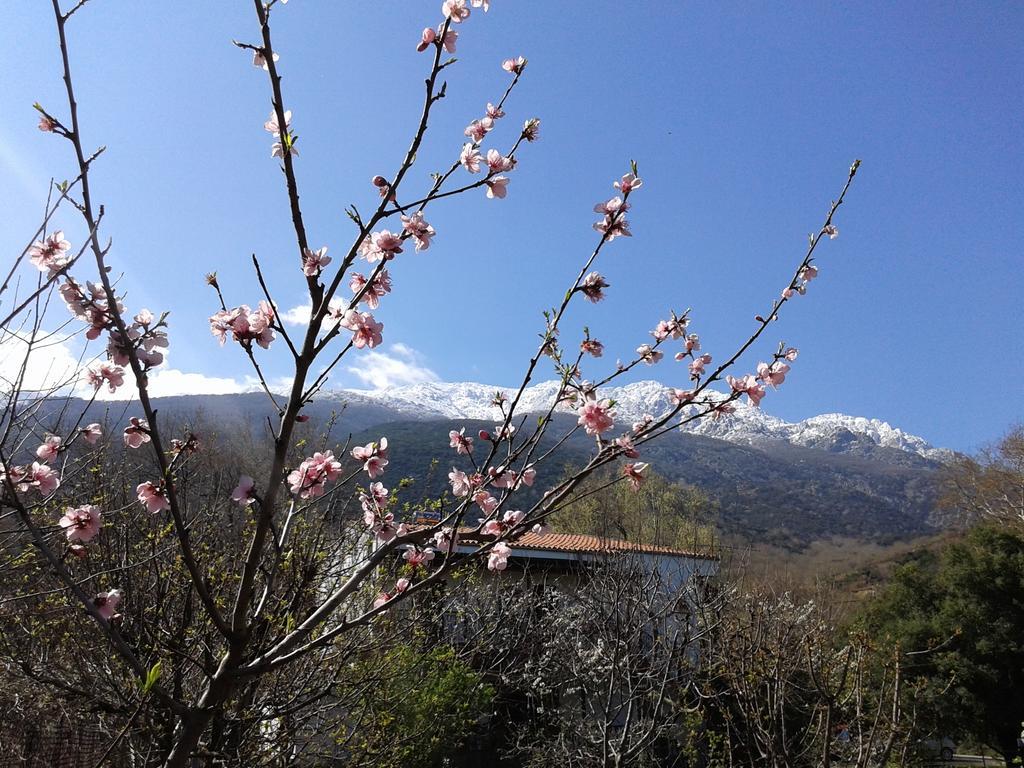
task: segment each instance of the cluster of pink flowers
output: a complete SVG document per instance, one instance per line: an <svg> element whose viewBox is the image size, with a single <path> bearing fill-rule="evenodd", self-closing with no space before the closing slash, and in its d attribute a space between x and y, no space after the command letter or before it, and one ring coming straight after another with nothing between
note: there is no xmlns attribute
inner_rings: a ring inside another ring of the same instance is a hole
<svg viewBox="0 0 1024 768"><path fill-rule="evenodd" d="M299 154L295 144L297 137L292 134L291 127L292 111L288 110L284 112L285 123L283 131L279 123L276 110L274 110L264 125L265 130L272 134L275 140L272 146L271 157L284 157L284 147L287 146L290 154L295 156Z"/></svg>
<svg viewBox="0 0 1024 768"><path fill-rule="evenodd" d="M494 571L500 572L506 570L508 563L508 559L511 554L511 548L503 542L498 542L491 549L488 556L488 569Z"/></svg>
<svg viewBox="0 0 1024 768"><path fill-rule="evenodd" d="M332 482L340 475L342 467L341 463L335 459L332 451L317 452L311 457L304 459L297 468L290 472L287 478L291 492L303 499L315 498L323 495L328 482Z"/></svg>
<svg viewBox="0 0 1024 768"><path fill-rule="evenodd" d="M595 358L599 358L603 355L604 346L599 340L588 338L581 342L580 349L583 353L589 354Z"/></svg>
<svg viewBox="0 0 1024 768"><path fill-rule="evenodd" d="M785 299L791 298L795 293L802 295L806 294L809 283L818 276L819 272L817 267L809 264L801 269L795 282L789 287L782 292L782 297Z"/></svg>
<svg viewBox="0 0 1024 768"><path fill-rule="evenodd" d="M9 483L20 493L25 493L31 489L43 496L47 496L51 494L59 487L61 480L59 472L43 463L34 461L30 466L6 466L0 463L0 485L5 486Z"/></svg>
<svg viewBox="0 0 1024 768"><path fill-rule="evenodd" d="M352 341L353 346L360 349L367 347L372 349L382 343L382 331L384 327L383 323L376 321L371 313L362 313L351 308L343 314L339 322L340 326L353 332Z"/></svg>
<svg viewBox="0 0 1024 768"><path fill-rule="evenodd" d="M360 503L363 511L365 523L378 542L385 543L393 539L397 536L405 536L408 531L407 526L403 523L396 525L393 514L387 510L389 499L388 489L379 482L371 483L366 492L360 492Z"/></svg>
<svg viewBox="0 0 1024 768"><path fill-rule="evenodd" d="M364 446L358 446L352 449L351 454L356 461L362 463L362 468L372 480L384 473L384 469L389 463L388 458L389 454L388 441L386 437L381 437L380 442L372 442Z"/></svg>
<svg viewBox="0 0 1024 768"><path fill-rule="evenodd" d="M430 27L425 27L422 32L421 39L418 43L416 49L419 52L423 52L432 44L437 44L442 46L449 53L455 53L458 35L457 31L450 29L441 37L443 27L439 27L436 31Z"/></svg>
<svg viewBox="0 0 1024 768"><path fill-rule="evenodd" d="M393 592L380 592L373 603L373 608L377 609L382 607L399 595L408 590L411 585L411 581L407 578L402 577L397 580Z"/></svg>
<svg viewBox="0 0 1024 768"><path fill-rule="evenodd" d="M454 23L460 23L469 17L470 13L470 9L466 6L466 0L444 0L441 10L443 15ZM483 8L485 13L489 10L490 0L471 0L471 4L473 8Z"/></svg>
<svg viewBox="0 0 1024 768"><path fill-rule="evenodd" d="M391 292L392 286L391 279L387 269L382 269L366 289L361 298L359 303L365 303L369 309L377 309L383 296ZM350 289L355 296L366 286L368 278L362 274L357 272L350 279ZM344 313L338 313L338 320L342 317Z"/></svg>
<svg viewBox="0 0 1024 768"><path fill-rule="evenodd" d="M62 442L62 438L56 435L48 434L44 438L43 442L36 450L36 455L40 462L48 463L56 459L61 448Z"/></svg>
<svg viewBox="0 0 1024 768"><path fill-rule="evenodd" d="M126 446L133 449L137 449L151 440L149 429L148 421L137 417L132 417L128 426L124 430L123 438Z"/></svg>
<svg viewBox="0 0 1024 768"><path fill-rule="evenodd" d="M632 236L625 216L630 206L626 199L630 192L640 188L643 182L632 173L628 173L612 185L622 193L622 197L617 196L594 206L594 212L602 214L602 219L593 225L594 229L603 234L608 242L619 236Z"/></svg>
<svg viewBox="0 0 1024 768"><path fill-rule="evenodd" d="M69 277L59 288L62 298L73 316L89 325L85 335L88 340L96 340L103 331L113 326L113 316L111 312L105 291L101 285L87 282L85 290L73 279ZM118 301L117 311L122 312L125 307Z"/></svg>
<svg viewBox="0 0 1024 768"><path fill-rule="evenodd" d="M155 514L170 509L170 503L163 483L157 484L150 481L146 481L139 484L136 489L138 501L145 506L148 512Z"/></svg>
<svg viewBox="0 0 1024 768"><path fill-rule="evenodd" d="M247 305L242 305L233 309L219 311L209 318L212 333L223 347L229 333L233 339L249 350L253 341L263 348L268 350L275 337L272 327L276 314L272 306L266 301L260 301L255 312Z"/></svg>
<svg viewBox="0 0 1024 768"><path fill-rule="evenodd" d="M613 427L614 423L611 400L606 399L598 401L590 395L579 410L578 424L583 427L589 436L599 436Z"/></svg>
<svg viewBox="0 0 1024 768"><path fill-rule="evenodd" d="M434 560L436 553L432 548L421 548L414 546L410 546L403 554L403 559L414 567L425 565Z"/></svg>
<svg viewBox="0 0 1024 768"><path fill-rule="evenodd" d="M410 216L401 215L401 220L403 224L403 229L406 235L413 239L415 243L415 251L419 251L428 249L431 243L431 238L436 235L434 228L425 220L421 211L419 211Z"/></svg>
<svg viewBox="0 0 1024 768"><path fill-rule="evenodd" d="M481 519L481 535L499 537L507 531L512 530L525 519L525 512L519 511L506 511L501 520L495 519Z"/></svg>
<svg viewBox="0 0 1024 768"><path fill-rule="evenodd" d="M705 366L712 362L712 355L705 353L698 356L693 357L689 364L690 377L694 380L699 379L705 372Z"/></svg>
<svg viewBox="0 0 1024 768"><path fill-rule="evenodd" d="M454 467L448 475L453 494L457 497L465 497L482 487L485 481L483 476L478 473L470 475Z"/></svg>
<svg viewBox="0 0 1024 768"><path fill-rule="evenodd" d="M108 385L109 392L114 393L116 389L124 384L125 369L108 361L104 361L90 368L87 372L87 381L93 386L95 390L99 390L105 383Z"/></svg>
<svg viewBox="0 0 1024 768"><path fill-rule="evenodd" d="M649 344L644 344L635 349L640 359L648 365L657 364L663 357L663 353L653 347Z"/></svg>
<svg viewBox="0 0 1024 768"><path fill-rule="evenodd" d="M762 398L766 395L766 391L755 376L750 374L740 377L726 376L726 381L734 392L746 394L751 404L758 408Z"/></svg>
<svg viewBox="0 0 1024 768"><path fill-rule="evenodd" d="M141 364L147 369L163 364L164 356L160 350L168 347L168 338L166 332L155 323L153 314L147 309L142 309L133 319L132 323L126 327L126 336L115 330L111 330L108 341L107 354L114 363L121 366L130 365L130 355L133 350Z"/></svg>
<svg viewBox="0 0 1024 768"><path fill-rule="evenodd" d="M520 75L524 70L527 64L527 60L521 56L505 59L502 63L502 68L511 74Z"/></svg>
<svg viewBox="0 0 1024 768"><path fill-rule="evenodd" d="M94 445L103 436L102 427L97 423L91 423L80 430L83 439L90 445Z"/></svg>
<svg viewBox="0 0 1024 768"><path fill-rule="evenodd" d="M41 271L52 275L58 272L68 264L67 254L71 247L70 242L65 239L63 231L57 230L42 240L34 243L29 247L28 254L31 262Z"/></svg>
<svg viewBox="0 0 1024 768"><path fill-rule="evenodd" d="M403 240L401 235L385 230L373 232L362 241L359 248L360 254L370 263L390 260L397 254L403 252Z"/></svg>
<svg viewBox="0 0 1024 768"><path fill-rule="evenodd" d="M98 506L86 504L75 508L67 508L64 515L59 519L59 525L64 529L67 540L73 544L82 544L90 542L100 531L102 524L102 512Z"/></svg>
<svg viewBox="0 0 1024 768"><path fill-rule="evenodd" d="M784 382L790 367L787 363L796 360L799 351L794 348L789 348L778 353L771 363L760 362L757 367L757 375L750 374L740 377L727 376L726 381L734 392L746 394L752 405L758 407L766 392L765 385L776 388Z"/></svg>

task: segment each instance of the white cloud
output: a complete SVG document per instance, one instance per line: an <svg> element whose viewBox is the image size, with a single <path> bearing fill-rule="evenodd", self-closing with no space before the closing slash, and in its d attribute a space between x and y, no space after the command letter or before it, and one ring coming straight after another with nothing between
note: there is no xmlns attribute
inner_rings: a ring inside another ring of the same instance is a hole
<svg viewBox="0 0 1024 768"><path fill-rule="evenodd" d="M73 351L68 339L61 336L52 336L44 332L37 335L30 352L28 343L19 336L11 334L3 336L0 340L0 389L8 391L20 380L21 391L45 393L67 389L81 380L83 362Z"/></svg>
<svg viewBox="0 0 1024 768"><path fill-rule="evenodd" d="M361 351L355 359L359 364L347 367L347 371L359 379L361 383L375 389L380 389L413 384L439 381L437 374L423 364L421 355L413 349L402 343L393 343L387 352L377 350Z"/></svg>
<svg viewBox="0 0 1024 768"><path fill-rule="evenodd" d="M292 325L308 325L312 312L312 305L308 301L307 303L284 311L279 313L281 319L285 324Z"/></svg>

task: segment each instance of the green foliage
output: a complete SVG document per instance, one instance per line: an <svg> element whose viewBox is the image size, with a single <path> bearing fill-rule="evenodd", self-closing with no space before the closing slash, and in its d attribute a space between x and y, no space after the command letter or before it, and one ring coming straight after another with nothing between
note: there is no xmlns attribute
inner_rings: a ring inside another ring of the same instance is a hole
<svg viewBox="0 0 1024 768"><path fill-rule="evenodd" d="M373 711L352 725L354 733L339 734L339 742L346 742L351 755L350 765L392 765L407 768L429 768L442 764L442 759L463 744L493 699L494 691L480 676L459 660L450 646L440 646L424 652L403 644L386 652L383 659L368 660L376 675L384 671L377 681L369 704Z"/></svg>
<svg viewBox="0 0 1024 768"><path fill-rule="evenodd" d="M866 621L876 636L896 643L907 660L907 674L924 685L923 712L936 729L961 736L970 734L1006 755L1012 755L1024 715L1024 536L1019 532L987 526L972 529L963 540L952 544L939 554L927 552L897 570L889 587L868 611Z"/></svg>
<svg viewBox="0 0 1024 768"><path fill-rule="evenodd" d="M553 529L559 532L582 533L646 544L692 549L708 548L714 543L714 527L710 522L713 507L705 494L693 486L672 483L649 469L646 482L636 491L628 483L620 482L578 500L558 511L551 519ZM607 484L611 478L606 474L592 476L583 487L584 492Z"/></svg>

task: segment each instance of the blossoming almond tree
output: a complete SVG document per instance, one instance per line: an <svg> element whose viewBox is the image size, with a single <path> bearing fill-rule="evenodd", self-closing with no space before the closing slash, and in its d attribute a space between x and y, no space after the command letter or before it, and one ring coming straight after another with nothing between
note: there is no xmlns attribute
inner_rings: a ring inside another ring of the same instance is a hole
<svg viewBox="0 0 1024 768"><path fill-rule="evenodd" d="M668 311L623 364L600 369L604 345L585 328L580 339L562 325L569 305L582 299L598 303L612 288L595 267L617 238L632 236L627 213L645 190L636 163L610 184L612 196L596 204L593 243L545 320L538 345L515 392L496 394L494 430L454 431L438 451L450 457L450 492L437 502L438 522L412 527L398 513L401 491L385 487L390 453L402 450L385 436L364 446L337 446L324 437L319 450L307 451L303 409L322 391L341 359L381 345L390 295L401 283L403 258L444 243L426 216L465 194L482 194L500 205L530 144L540 138L540 120L531 117L508 133L513 92L528 68L524 57L494 63L509 73L508 87L468 122L463 136L452 142L452 161L420 189L411 176L432 116L448 90L441 73L453 66L459 37L488 10L488 0L444 0L434 25L408 33L408 46L424 54L425 92L409 147L390 175L373 177L369 213L346 209L354 230L348 245L327 244L306 229L298 189L300 117L288 109L270 22L287 0L253 0L257 34L252 42L236 42L267 80L273 109L264 126L269 135L268 161L280 163L294 238L294 277L304 283L311 305L310 320L298 334L286 329L258 258L252 260L259 293L239 297L212 272L211 332L225 354L238 355L250 364L274 414L271 436L245 469L202 459L205 446L195 432L163 417L149 391L149 374L162 365L170 340L168 313L128 307L117 285L93 187L93 169L103 150L90 153L75 97L69 34L85 0L66 8L52 0L68 103L59 107L38 105L40 130L68 143L76 163L76 178L55 187L42 224L0 288L2 331L31 351L47 341L42 323L49 298L59 294L84 338L107 342L99 360L51 388L51 396L82 380L93 395L132 386L136 399L115 425L43 419L45 398L27 396L18 377L8 388L0 450L3 523L34 547L37 569L55 584L46 593L82 610L66 631L101 645L111 661L101 672L126 701L123 680L134 680L145 698L117 738L122 738L147 701L170 724L167 739L144 759L173 768L217 751L231 717L295 670L334 664L362 642L378 617L439 583L450 571L460 531L470 530L485 542L475 550L493 572L505 569L519 533L547 531L547 517L580 497L582 480L603 467L620 466L611 482L643 483L648 464L641 460L643 445L697 418L725 418L744 394L753 405L784 381L798 352L782 343L749 374L729 374L789 302L804 294L817 272L814 256L821 242L838 235L833 221L860 163L852 164L843 187L789 278L754 321L750 336L725 356L704 351L688 311ZM668 410L622 425L604 387L639 365L657 365L668 353L677 383ZM330 540L327 513L357 496L368 547L342 550ZM161 632L147 630L147 615L159 609L142 573L163 585L174 572L186 579L180 617L168 616ZM543 471L562 444L578 432L592 439L591 458L570 476ZM527 418L520 406L526 386L549 364L558 380L557 392L540 418ZM99 484L84 477L88 453L98 441L127 455ZM287 392L274 391L264 373L269 355L284 356L293 368ZM56 218L73 213L81 216L89 236L76 248L56 227ZM577 423L562 434L552 434L556 409L572 409ZM25 293L13 275L35 270L36 286ZM540 484L540 500L522 505L522 489ZM406 566L400 578L381 582L401 557ZM127 540L154 542L148 555ZM122 553L99 569L100 554ZM101 495L118 508L94 503ZM725 381L725 396L711 387Z"/></svg>

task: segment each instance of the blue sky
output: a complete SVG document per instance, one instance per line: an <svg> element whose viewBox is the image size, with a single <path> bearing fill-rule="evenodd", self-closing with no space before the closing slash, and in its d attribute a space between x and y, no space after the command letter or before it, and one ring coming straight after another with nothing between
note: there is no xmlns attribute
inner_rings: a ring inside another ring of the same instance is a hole
<svg viewBox="0 0 1024 768"><path fill-rule="evenodd" d="M841 235L820 251L821 276L775 327L762 353L781 338L802 351L792 376L762 404L771 413L792 420L831 411L881 418L943 446L972 450L1024 417L1020 297L1024 291L1021 251L1024 6L1009 3L701 4L669 2L494 0L489 15L476 11L460 29L458 57L410 181L421 188L459 152L463 129L508 83L499 61L512 54L528 56L530 67L490 145L505 146L526 117L542 118L542 140L525 148L505 201L486 200L481 192L433 208L428 217L439 233L429 252L402 254L391 269L396 289L376 314L385 324L384 354L352 359L364 375L342 370L336 386L365 386L374 367L391 375L513 384L535 344L541 309L558 301L594 241L592 205L612 195L611 183L635 157L646 182L631 213L634 238L614 241L599 267L613 285L608 301L571 312L562 334L568 339L585 324L606 344L605 366L630 353L669 309L693 308L693 328L719 359L742 340L782 286L857 156L865 162L838 220ZM281 309L303 303L283 183L262 125L269 111L268 81L230 41L256 41L251 3L184 1L172 4L95 0L76 16L70 34L86 144L109 147L93 178L130 307L172 311L170 368L216 378L243 378L244 360L237 349L216 347L205 319L217 308L201 277L217 268L231 304L254 303L260 296L248 262L254 251L267 267ZM338 256L355 234L342 208L373 206L370 176L394 172L417 118L428 57L413 50L421 28L438 22L440 0L360 3L295 0L275 14L275 41L301 152L298 171L309 238ZM39 216L48 178L72 176L68 146L35 130L34 100L63 115L55 32L45 3L19 3L5 10L0 32L0 205L0 247L19 251ZM637 375L684 387L682 367L667 361ZM284 347L264 355L273 376L286 374ZM66 214L61 223L81 243L80 227Z"/></svg>

